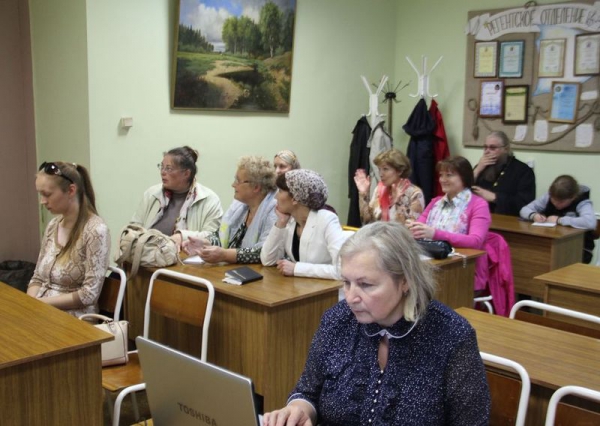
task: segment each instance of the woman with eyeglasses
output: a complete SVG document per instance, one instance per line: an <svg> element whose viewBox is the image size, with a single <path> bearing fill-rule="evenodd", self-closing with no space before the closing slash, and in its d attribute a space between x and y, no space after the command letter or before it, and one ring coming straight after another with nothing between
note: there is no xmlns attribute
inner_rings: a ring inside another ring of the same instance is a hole
<svg viewBox="0 0 600 426"><path fill-rule="evenodd" d="M218 230L223 213L219 197L210 189L200 184L196 180L198 152L187 146L172 149L164 154L162 162L157 165L160 172L162 182L149 188L144 194L141 202L130 223L152 229L156 229L172 238L179 246L191 236L200 237L205 237Z"/></svg>
<svg viewBox="0 0 600 426"><path fill-rule="evenodd" d="M101 291L109 261L110 247L110 237L107 225L97 214L94 192L87 169L80 165L61 162L48 163L44 162L40 167L36 177L36 189L40 197L40 203L50 212L56 216L48 224L41 243L41 248L34 274L28 286L27 294L75 316L97 312L97 300Z"/></svg>
<svg viewBox="0 0 600 426"><path fill-rule="evenodd" d="M255 156L244 156L239 160L236 173L232 185L234 192L234 201L224 215L219 231L212 234L205 238L190 237L183 245L185 251L191 255L198 254L205 261L212 263L226 262L231 263L260 263L260 255L263 244L276 219L275 211L276 201L275 172L272 164L263 157Z"/></svg>
<svg viewBox="0 0 600 426"><path fill-rule="evenodd" d="M322 177L314 171L303 169L286 171L276 179L276 184L279 189L277 193L277 220L264 243L261 253L262 264L266 266L277 266L278 270L285 276L299 276L332 279L338 279L337 254L345 238L337 215L325 208L328 192L326 184Z"/></svg>

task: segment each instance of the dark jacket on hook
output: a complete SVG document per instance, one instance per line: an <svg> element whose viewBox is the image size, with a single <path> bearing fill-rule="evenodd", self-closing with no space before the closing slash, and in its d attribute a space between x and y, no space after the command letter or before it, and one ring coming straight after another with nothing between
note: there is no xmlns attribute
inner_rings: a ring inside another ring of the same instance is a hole
<svg viewBox="0 0 600 426"><path fill-rule="evenodd" d="M370 149L367 145L371 134L371 128L366 117L362 116L358 121L352 131L353 135L350 147L350 153L348 171L348 196L350 200L347 225L357 227L362 225L360 217L359 202L359 197L358 190L354 181L354 176L357 169L364 169L368 176L370 171L369 162Z"/></svg>
<svg viewBox="0 0 600 426"><path fill-rule="evenodd" d="M435 163L434 162L433 143L435 124L427 108L426 102L422 97L414 109L403 128L406 133L411 136L407 151L407 155L411 163L412 173L410 178L411 182L421 188L424 196L426 205L433 199Z"/></svg>

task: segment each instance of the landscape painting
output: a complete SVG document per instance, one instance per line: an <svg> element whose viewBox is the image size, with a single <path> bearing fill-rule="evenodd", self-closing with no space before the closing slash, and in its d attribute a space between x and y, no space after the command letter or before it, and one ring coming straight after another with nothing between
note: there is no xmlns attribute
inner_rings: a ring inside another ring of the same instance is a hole
<svg viewBox="0 0 600 426"><path fill-rule="evenodd" d="M173 66L172 105L173 109L200 109L289 113L291 89L294 28L296 0L179 0L178 24Z"/></svg>

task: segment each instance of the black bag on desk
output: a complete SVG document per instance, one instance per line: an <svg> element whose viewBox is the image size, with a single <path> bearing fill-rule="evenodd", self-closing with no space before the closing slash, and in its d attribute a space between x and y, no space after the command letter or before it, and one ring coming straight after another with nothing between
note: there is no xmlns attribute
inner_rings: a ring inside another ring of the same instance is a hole
<svg viewBox="0 0 600 426"><path fill-rule="evenodd" d="M447 241L443 240L438 240L419 239L417 242L427 255L435 259L446 259L449 254L453 252L453 248Z"/></svg>

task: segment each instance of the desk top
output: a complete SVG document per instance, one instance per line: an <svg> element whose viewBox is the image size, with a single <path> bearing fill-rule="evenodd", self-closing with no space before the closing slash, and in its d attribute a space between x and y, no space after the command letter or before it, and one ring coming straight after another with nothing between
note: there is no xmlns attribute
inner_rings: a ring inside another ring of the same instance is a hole
<svg viewBox="0 0 600 426"><path fill-rule="evenodd" d="M302 277L290 277L284 276L274 267L268 267L258 264L246 265L263 275L263 279L239 286L221 282L226 271L241 266L232 264L222 265L211 265L207 264L199 265L178 264L165 269L171 270L207 279L213 284L216 292L233 296L237 298L270 307L282 305L323 294L338 291L342 286L341 281ZM430 260L435 267L442 268L446 265L463 262L463 258L455 256L442 260ZM456 251L467 256L467 259L472 259L485 254L482 250L457 248ZM146 268L154 272L156 268Z"/></svg>
<svg viewBox="0 0 600 426"><path fill-rule="evenodd" d="M569 287L574 289L590 291L591 292L600 293L600 267L581 263L577 263L534 277L534 279L546 283L557 284L563 287Z"/></svg>
<svg viewBox="0 0 600 426"><path fill-rule="evenodd" d="M570 227L558 225L554 227L541 227L533 226L532 222L523 220L514 216L496 214L492 214L492 221L490 227L490 231L501 231L510 232L534 236L543 238L558 239L572 237L587 232L584 230L578 229Z"/></svg>
<svg viewBox="0 0 600 426"><path fill-rule="evenodd" d="M222 282L226 271L241 266L236 264L218 265L184 265L178 264L165 269L167 269L207 279L213 284L216 292L232 296L237 298L269 307L273 307L290 303L307 298L313 297L324 293L335 292L343 285L340 281L301 277L285 277L274 267L268 267L258 264L246 265L263 275L264 279L241 285L234 285ZM165 277L166 282L170 279Z"/></svg>
<svg viewBox="0 0 600 426"><path fill-rule="evenodd" d="M532 383L554 390L565 385L575 385L587 387L596 390L600 390L600 340L529 323L486 313L467 308L460 308L455 311L467 319L476 330L479 349L484 352L510 359L521 364L527 370Z"/></svg>
<svg viewBox="0 0 600 426"><path fill-rule="evenodd" d="M0 282L0 321L2 325L0 329L0 369L71 351L77 349L98 345L103 342L112 340L114 337L62 311L35 299L18 290Z"/></svg>

